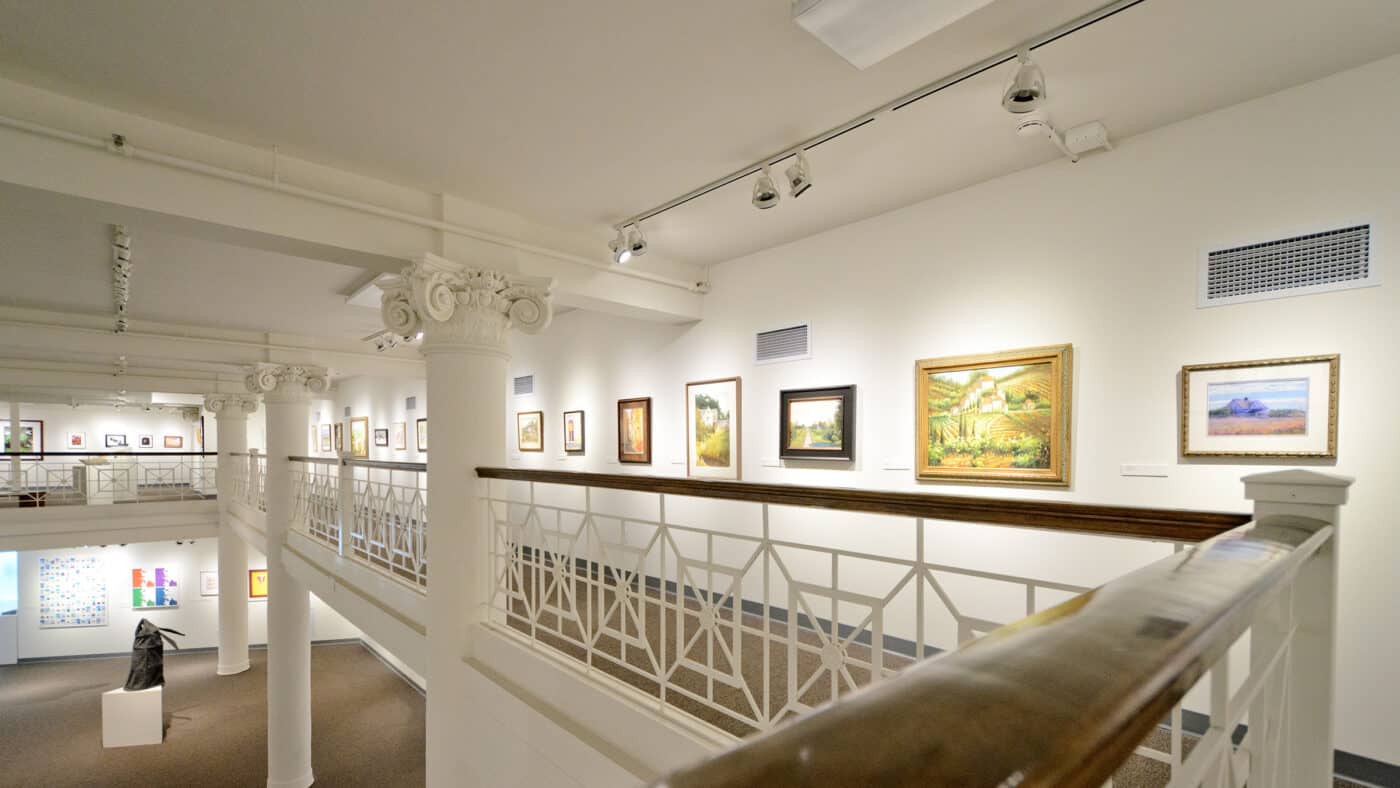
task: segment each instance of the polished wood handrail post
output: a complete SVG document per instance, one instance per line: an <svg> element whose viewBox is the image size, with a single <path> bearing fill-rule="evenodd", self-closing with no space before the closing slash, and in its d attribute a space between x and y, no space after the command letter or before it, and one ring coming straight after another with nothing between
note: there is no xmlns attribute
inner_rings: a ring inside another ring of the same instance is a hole
<svg viewBox="0 0 1400 788"><path fill-rule="evenodd" d="M1278 745L1282 757L1276 768L1268 763L1251 772L1251 784L1297 788L1332 784L1333 763L1338 539L1340 535L1340 508L1346 501L1352 479L1304 470L1291 470L1245 476L1246 499L1254 500L1256 519L1274 515L1295 515L1332 525L1332 538L1299 570L1293 592L1291 657L1285 662L1282 693L1292 711L1283 722ZM1256 668L1288 637L1283 616L1259 616L1251 630L1251 659ZM1267 697L1251 704L1251 727L1270 718Z"/></svg>

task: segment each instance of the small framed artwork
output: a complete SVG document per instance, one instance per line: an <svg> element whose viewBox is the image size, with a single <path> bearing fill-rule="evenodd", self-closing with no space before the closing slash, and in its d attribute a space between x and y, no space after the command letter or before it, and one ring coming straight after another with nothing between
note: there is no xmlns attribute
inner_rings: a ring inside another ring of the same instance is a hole
<svg viewBox="0 0 1400 788"><path fill-rule="evenodd" d="M651 397L642 397L619 400L617 404L618 428L618 462L623 463L651 464Z"/></svg>
<svg viewBox="0 0 1400 788"><path fill-rule="evenodd" d="M256 600L266 600L268 596L268 569L250 569L248 572L248 591L249 599Z"/></svg>
<svg viewBox="0 0 1400 788"><path fill-rule="evenodd" d="M343 426L341 422L335 422L333 425L333 435L334 451L338 453L344 451L343 434Z"/></svg>
<svg viewBox="0 0 1400 788"><path fill-rule="evenodd" d="M69 432L67 436L67 441L66 445L68 450L86 450L86 435L82 432Z"/></svg>
<svg viewBox="0 0 1400 788"><path fill-rule="evenodd" d="M319 443L320 452L330 452L332 449L332 433L330 424L320 424L319 429L320 436Z"/></svg>
<svg viewBox="0 0 1400 788"><path fill-rule="evenodd" d="M150 435L138 435L138 448L145 449L154 449L154 438Z"/></svg>
<svg viewBox="0 0 1400 788"><path fill-rule="evenodd" d="M374 445L377 447L385 447L389 446L389 429L377 428L374 431Z"/></svg>
<svg viewBox="0 0 1400 788"><path fill-rule="evenodd" d="M219 596L218 572L210 570L200 570L200 595L204 597Z"/></svg>
<svg viewBox="0 0 1400 788"><path fill-rule="evenodd" d="M205 437L204 422L204 417L202 414L196 426L195 439L195 446L198 450L203 451L205 446L204 435Z"/></svg>
<svg viewBox="0 0 1400 788"><path fill-rule="evenodd" d="M814 459L848 461L854 460L855 442L854 420L855 416L855 385L830 388L786 390L780 392L780 457L786 459Z"/></svg>
<svg viewBox="0 0 1400 788"><path fill-rule="evenodd" d="M167 435L163 437L163 442L164 448L171 449L179 449L183 448L183 436L178 436Z"/></svg>
<svg viewBox="0 0 1400 788"><path fill-rule="evenodd" d="M583 410L569 411L563 413L563 436L564 452L569 453L583 453L585 449L585 438L584 431L585 415Z"/></svg>
<svg viewBox="0 0 1400 788"><path fill-rule="evenodd" d="M118 448L127 446L127 436L124 434L105 434L105 448Z"/></svg>
<svg viewBox="0 0 1400 788"><path fill-rule="evenodd" d="M517 412L517 449L522 452L543 452L543 411Z"/></svg>
<svg viewBox="0 0 1400 788"><path fill-rule="evenodd" d="M39 456L23 457L22 461L38 461L43 459L44 443L44 422L40 420L20 420L20 438L17 446L13 445L11 438L9 421L3 424L3 438L4 452L34 453Z"/></svg>
<svg viewBox="0 0 1400 788"><path fill-rule="evenodd" d="M370 437L367 417L355 417L350 420L350 445L352 458L368 458L369 454L368 450Z"/></svg>
<svg viewBox="0 0 1400 788"><path fill-rule="evenodd" d="M741 378L733 378L686 383L687 461L687 475L696 478L736 480L741 479Z"/></svg>
<svg viewBox="0 0 1400 788"><path fill-rule="evenodd" d="M406 440L406 426L405 422L395 422L391 425L393 449L402 451L407 449Z"/></svg>
<svg viewBox="0 0 1400 788"><path fill-rule="evenodd" d="M977 483L1068 486L1070 474L1071 378L1072 347L1067 344L985 354L920 360L915 364L916 380L916 473L917 479Z"/></svg>
<svg viewBox="0 0 1400 788"><path fill-rule="evenodd" d="M1182 367L1181 455L1186 456L1227 457L1336 458L1340 358L1339 354L1225 363L1189 365Z"/></svg>
<svg viewBox="0 0 1400 788"><path fill-rule="evenodd" d="M428 450L427 418L421 418L416 420L416 429L417 447L418 451L426 453Z"/></svg>

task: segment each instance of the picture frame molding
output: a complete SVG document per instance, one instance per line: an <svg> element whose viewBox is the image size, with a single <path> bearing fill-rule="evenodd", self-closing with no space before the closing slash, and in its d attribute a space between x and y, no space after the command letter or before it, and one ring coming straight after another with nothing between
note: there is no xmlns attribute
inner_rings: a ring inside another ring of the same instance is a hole
<svg viewBox="0 0 1400 788"><path fill-rule="evenodd" d="M617 402L617 440L618 462L622 464L652 464L652 400L650 396L620 399ZM639 406L643 408L644 417L645 449L643 453L627 453L623 451L623 433L622 429L623 415L629 406Z"/></svg>
<svg viewBox="0 0 1400 788"><path fill-rule="evenodd" d="M855 431L856 384L842 386L779 390L779 455L780 459L811 460L830 462L854 462L856 438ZM842 398L842 449L837 451L814 449L792 449L788 447L788 435L790 427L790 414L788 405L792 402L809 399L825 399L837 397Z"/></svg>
<svg viewBox="0 0 1400 788"><path fill-rule="evenodd" d="M389 447L389 429L385 428L376 428L373 430L374 442L373 446L380 447Z"/></svg>
<svg viewBox="0 0 1400 788"><path fill-rule="evenodd" d="M919 359L914 364L915 374L915 476L917 480L954 483L1046 487L1067 487L1071 486L1072 452L1073 345L1068 343L1001 351ZM936 470L928 464L927 378L931 371L958 371L976 368L1034 364L1049 361L1053 382L1051 416L1051 461L1049 469L988 469L966 468ZM1055 435L1057 426L1061 434Z"/></svg>
<svg viewBox="0 0 1400 788"><path fill-rule="evenodd" d="M1337 431L1339 410L1340 354L1323 354L1319 355L1262 359L1239 362L1223 362L1183 365L1180 374L1179 450L1182 457L1205 458L1295 458L1337 459ZM1328 431L1326 448L1323 452L1307 451L1217 451L1193 450L1189 449L1190 417L1190 374L1200 372L1308 364L1327 363L1329 384L1327 408Z"/></svg>
<svg viewBox="0 0 1400 788"><path fill-rule="evenodd" d="M517 451L535 453L544 451L545 431L543 415L543 411L539 410L533 411L517 411ZM540 430L539 441L539 445L534 448L527 448L523 445L522 438L522 417L527 416L535 416L538 421Z"/></svg>

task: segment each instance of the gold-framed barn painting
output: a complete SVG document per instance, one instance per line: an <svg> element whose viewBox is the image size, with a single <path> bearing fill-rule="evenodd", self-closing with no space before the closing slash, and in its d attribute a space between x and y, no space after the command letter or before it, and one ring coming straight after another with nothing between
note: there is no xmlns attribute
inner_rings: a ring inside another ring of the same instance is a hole
<svg viewBox="0 0 1400 788"><path fill-rule="evenodd" d="M1068 486L1070 477L1072 346L1065 344L974 355L927 359L916 362L916 473L917 479L974 483Z"/></svg>
<svg viewBox="0 0 1400 788"><path fill-rule="evenodd" d="M1224 363L1185 365L1181 373L1181 452L1184 457L1297 457L1336 458L1340 358L1337 354Z"/></svg>
<svg viewBox="0 0 1400 788"><path fill-rule="evenodd" d="M737 480L741 478L741 378L730 378L686 383L687 459L688 475L694 478Z"/></svg>

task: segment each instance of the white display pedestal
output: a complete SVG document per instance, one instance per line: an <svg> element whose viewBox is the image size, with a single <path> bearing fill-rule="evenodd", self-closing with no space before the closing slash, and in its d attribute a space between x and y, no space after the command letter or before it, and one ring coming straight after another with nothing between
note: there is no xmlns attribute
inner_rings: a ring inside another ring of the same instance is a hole
<svg viewBox="0 0 1400 788"><path fill-rule="evenodd" d="M102 700L103 747L110 748L163 743L163 686L157 686L144 690L129 692L122 688L104 692Z"/></svg>

